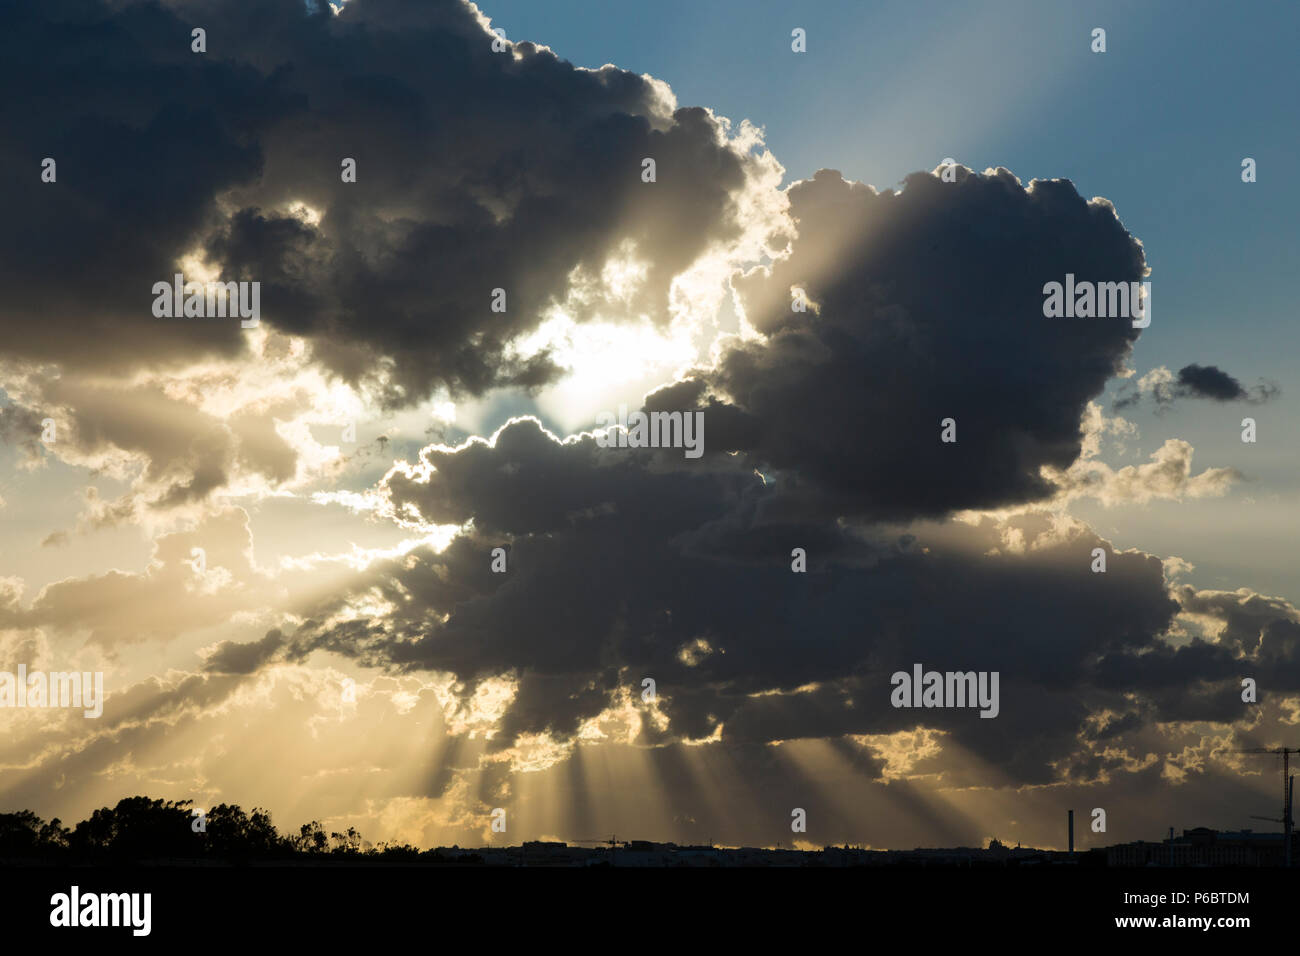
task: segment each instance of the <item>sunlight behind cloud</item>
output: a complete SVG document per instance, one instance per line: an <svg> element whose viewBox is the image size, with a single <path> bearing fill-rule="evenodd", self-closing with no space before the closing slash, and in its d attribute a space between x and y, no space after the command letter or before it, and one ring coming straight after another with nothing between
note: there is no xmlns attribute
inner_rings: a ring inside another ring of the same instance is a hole
<svg viewBox="0 0 1300 956"><path fill-rule="evenodd" d="M525 357L550 349L553 360L569 372L565 377L537 398L538 406L569 432L591 427L599 411L615 408L620 402L638 406L646 392L673 378L674 373L697 358L690 334L680 327L662 331L648 321L632 325L609 322L578 323L558 310L531 335L516 344L520 354Z"/></svg>

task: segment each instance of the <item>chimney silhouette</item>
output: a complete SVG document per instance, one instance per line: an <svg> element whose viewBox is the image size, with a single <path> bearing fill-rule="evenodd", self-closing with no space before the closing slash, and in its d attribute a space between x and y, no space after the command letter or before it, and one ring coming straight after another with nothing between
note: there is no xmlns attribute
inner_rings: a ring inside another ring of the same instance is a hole
<svg viewBox="0 0 1300 956"><path fill-rule="evenodd" d="M1074 811L1071 809L1067 811L1068 815L1068 842L1069 854L1073 856L1074 850Z"/></svg>

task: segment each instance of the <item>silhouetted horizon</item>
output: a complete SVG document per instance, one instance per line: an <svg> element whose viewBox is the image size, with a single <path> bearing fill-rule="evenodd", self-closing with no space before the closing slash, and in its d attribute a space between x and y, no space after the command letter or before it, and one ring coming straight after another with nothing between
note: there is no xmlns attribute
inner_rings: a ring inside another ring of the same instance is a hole
<svg viewBox="0 0 1300 956"><path fill-rule="evenodd" d="M683 865L902 865L939 866L1073 864L1092 866L1137 865L1282 865L1283 834L1249 830L1219 831L1204 827L1185 829L1181 838L1132 841L1074 851L1007 844L994 837L984 846L885 848L849 843L811 846L695 844L611 837L607 839L524 840L517 844L419 847L407 842L370 842L355 828L331 832L315 819L283 835L263 808L246 812L238 805L224 803L202 812L189 800L167 800L135 795L96 811L69 828L56 817L47 822L30 809L0 814L0 861L133 863L194 860L217 864L371 862L498 866Z"/></svg>

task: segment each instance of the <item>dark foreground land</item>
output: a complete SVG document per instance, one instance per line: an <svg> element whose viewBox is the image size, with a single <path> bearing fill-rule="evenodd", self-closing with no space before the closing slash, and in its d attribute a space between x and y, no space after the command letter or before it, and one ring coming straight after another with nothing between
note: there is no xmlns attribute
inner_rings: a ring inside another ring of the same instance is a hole
<svg viewBox="0 0 1300 956"><path fill-rule="evenodd" d="M864 946L902 933L915 943L985 946L998 940L1137 937L1133 945L1197 939L1221 949L1260 931L1270 936L1292 929L1293 903L1300 895L1300 867L1285 869L1280 835L1191 830L1172 840L1123 844L1073 854L993 844L987 847L882 851L837 846L810 850L701 846L616 840L584 845L534 841L512 846L422 849L404 845L370 845L355 830L331 834L314 821L285 837L272 826L269 814L223 805L198 814L187 804L136 797L98 811L71 828L28 812L0 814L0 931L7 944L44 936L57 946L77 936L142 945L259 941L293 943L383 940L386 933L435 928L434 941L467 934L492 951L542 944L544 936L573 933L577 944L662 946L704 933L721 945L751 944L767 951L788 937L802 945L825 934ZM148 937L136 936L129 925L59 925L59 900L83 902L93 896L116 908L149 900Z"/></svg>
<svg viewBox="0 0 1300 956"><path fill-rule="evenodd" d="M1014 867L893 865L878 867L525 867L396 865L362 859L239 865L203 864L136 866L7 865L0 868L0 911L6 942L78 943L71 935L135 945L260 942L276 944L374 942L395 933L450 942L467 934L494 953L542 946L547 938L571 933L582 946L677 945L688 939L728 946L754 946L764 953L793 941L837 940L865 945L903 935L930 950L936 943L986 947L997 940L1098 939L1135 935L1134 945L1200 939L1221 949L1260 933L1275 939L1293 927L1293 902L1300 891L1300 870L1254 868L1115 868L1057 865ZM51 927L52 902L75 889L81 898L95 894L149 894L151 922L148 940L136 939L128 927Z"/></svg>

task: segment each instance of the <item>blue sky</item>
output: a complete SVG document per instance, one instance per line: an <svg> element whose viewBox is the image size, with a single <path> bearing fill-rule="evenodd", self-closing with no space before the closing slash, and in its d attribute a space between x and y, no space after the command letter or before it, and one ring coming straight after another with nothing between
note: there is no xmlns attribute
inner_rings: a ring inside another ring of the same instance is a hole
<svg viewBox="0 0 1300 956"><path fill-rule="evenodd" d="M669 81L682 105L698 105L764 126L767 142L793 181L826 166L882 189L949 156L973 168L1004 165L1023 179L1066 177L1086 195L1104 195L1115 203L1124 222L1144 243L1159 291L1160 322L1177 323L1177 336L1144 335L1140 347L1155 362L1184 364L1205 355L1263 363L1248 373L1283 376L1288 367L1273 335L1287 333L1295 304L1289 285L1300 251L1295 225L1300 205L1294 158L1300 154L1300 124L1294 123L1294 42L1300 27L1300 8L1287 4L1115 3L1064 6L1038 3L942 4L833 2L785 3L768 0L599 4L566 0L486 0L480 6L511 39L544 42L575 65L593 67L608 62ZM1240 161L1247 155L1259 161L1260 180L1250 187L1240 182ZM788 31L798 25L808 30L808 53L791 54ZM1107 53L1090 52L1090 32L1099 25L1107 30ZM1260 18L1275 20L1276 30L1260 31Z"/></svg>
<svg viewBox="0 0 1300 956"><path fill-rule="evenodd" d="M947 156L976 169L1004 165L1022 179L1068 177L1083 195L1110 198L1127 228L1144 243L1153 285L1154 319L1137 344L1133 360L1138 376L1162 365L1215 364L1249 387L1262 377L1279 384L1282 397L1261 407L1188 401L1159 416L1149 405L1123 413L1142 430L1126 455L1107 454L1114 464L1137 464L1169 437L1185 438L1197 449L1192 468L1237 466L1250 478L1222 499L1126 507L1120 516L1084 502L1075 510L1122 545L1179 555L1194 563L1204 586L1233 587L1246 583L1300 600L1300 578L1290 569L1290 529L1300 517L1300 492L1293 461L1299 443L1294 281L1300 260L1300 188L1294 159L1300 155L1300 123L1295 123L1294 42L1300 31L1300 5L1266 3L980 3L730 0L606 4L565 0L486 0L479 6L512 39L544 43L579 67L611 63L668 81L682 106L699 105L761 126L790 183L826 166L879 188L894 187L912 170L931 169ZM1260 423L1258 445L1240 442L1240 419L1249 414ZM807 54L790 53L790 30L807 30ZM1258 182L1241 183L1242 158L1257 160ZM1093 28L1107 30L1105 54L1090 51Z"/></svg>

